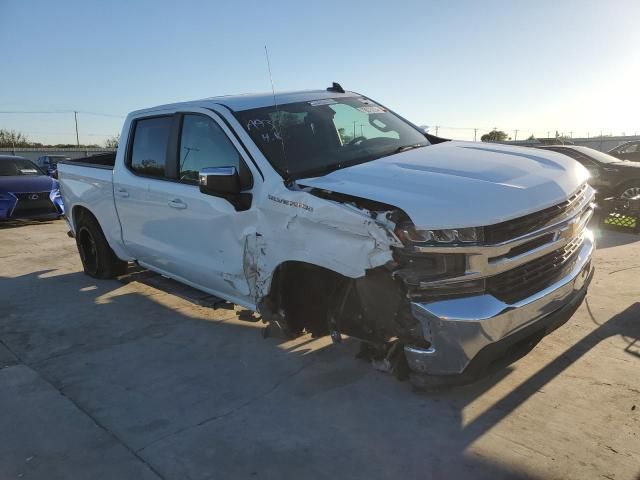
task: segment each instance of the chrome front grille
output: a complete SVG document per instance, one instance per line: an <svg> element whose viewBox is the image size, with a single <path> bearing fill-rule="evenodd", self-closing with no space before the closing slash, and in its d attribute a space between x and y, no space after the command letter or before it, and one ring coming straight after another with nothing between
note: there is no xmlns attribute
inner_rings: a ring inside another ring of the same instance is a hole
<svg viewBox="0 0 640 480"><path fill-rule="evenodd" d="M486 291L498 299L509 304L513 304L547 287L570 272L575 264L579 248L584 238L581 236L574 239L562 247L516 268L488 278L486 285Z"/></svg>
<svg viewBox="0 0 640 480"><path fill-rule="evenodd" d="M584 202L585 198L589 193L588 185L585 184L566 200L558 204L540 211L521 217L485 227L484 230L485 242L489 244L501 243L539 229L547 225L559 217L568 216L575 212Z"/></svg>
<svg viewBox="0 0 640 480"><path fill-rule="evenodd" d="M544 288L561 276L571 266L571 258L579 248L584 238L586 226L593 213L593 204L594 190L585 183L565 201L550 208L503 223L485 227L485 244L472 246L446 246L416 247L414 251L424 253L452 253L465 254L467 261L464 273L455 277L421 281L419 287L423 294L430 290L435 291L443 285L482 279L486 279L486 292L507 303L514 302Z"/></svg>

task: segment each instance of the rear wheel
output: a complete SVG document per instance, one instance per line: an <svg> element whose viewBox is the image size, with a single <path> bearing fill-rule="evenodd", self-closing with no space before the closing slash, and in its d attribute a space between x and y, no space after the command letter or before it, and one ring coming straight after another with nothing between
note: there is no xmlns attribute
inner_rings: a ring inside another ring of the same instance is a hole
<svg viewBox="0 0 640 480"><path fill-rule="evenodd" d="M97 222L92 216L85 214L80 217L77 223L76 234L76 242L83 266L84 272L89 276L100 279L105 279L114 278L125 273L127 265L127 263L119 259L110 247L100 227Z"/></svg>

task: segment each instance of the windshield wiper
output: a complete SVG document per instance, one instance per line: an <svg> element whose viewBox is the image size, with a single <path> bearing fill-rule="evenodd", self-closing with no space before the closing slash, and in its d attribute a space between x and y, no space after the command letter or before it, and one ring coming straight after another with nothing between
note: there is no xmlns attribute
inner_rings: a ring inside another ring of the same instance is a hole
<svg viewBox="0 0 640 480"><path fill-rule="evenodd" d="M419 148L429 145L425 143L419 143L417 144L407 145L396 148L392 153L394 154L403 152L417 148Z"/></svg>

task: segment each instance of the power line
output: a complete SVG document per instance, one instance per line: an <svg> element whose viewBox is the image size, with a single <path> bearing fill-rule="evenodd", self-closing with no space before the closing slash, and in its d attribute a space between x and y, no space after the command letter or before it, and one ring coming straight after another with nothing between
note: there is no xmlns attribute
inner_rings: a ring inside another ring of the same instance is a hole
<svg viewBox="0 0 640 480"><path fill-rule="evenodd" d="M125 117L124 115L112 114L108 113L85 111L72 110L44 111L25 111L14 110L10 111L0 111L0 114L68 114L75 113L73 114L82 113L80 114L99 116L124 119Z"/></svg>
<svg viewBox="0 0 640 480"><path fill-rule="evenodd" d="M106 113L95 112L85 111L78 111L78 113L81 113L87 115L101 116L108 117L117 118L121 118L119 119L125 118L125 115L112 114Z"/></svg>

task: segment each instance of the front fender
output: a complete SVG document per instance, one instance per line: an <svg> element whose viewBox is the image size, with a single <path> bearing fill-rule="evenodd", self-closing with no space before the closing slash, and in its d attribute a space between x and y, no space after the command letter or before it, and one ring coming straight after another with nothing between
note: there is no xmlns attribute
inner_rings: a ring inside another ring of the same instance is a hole
<svg viewBox="0 0 640 480"><path fill-rule="evenodd" d="M316 197L304 191L284 190L270 195L260 203L258 214L260 230L253 238L246 238L244 254L246 275L256 302L269 293L274 272L281 264L291 261L303 262L321 267L351 278L363 277L367 270L383 265L392 259L391 247L401 245L393 233L394 224L387 220L384 213L368 211L351 205Z"/></svg>

